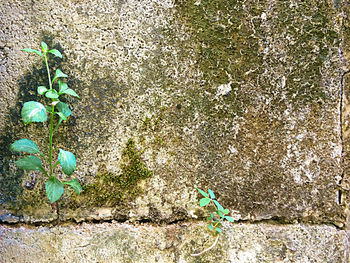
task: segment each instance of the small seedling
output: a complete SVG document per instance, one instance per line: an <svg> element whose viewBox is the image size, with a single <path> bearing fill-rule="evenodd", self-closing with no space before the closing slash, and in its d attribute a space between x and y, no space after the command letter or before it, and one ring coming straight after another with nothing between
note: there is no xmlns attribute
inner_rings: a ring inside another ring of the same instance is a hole
<svg viewBox="0 0 350 263"><path fill-rule="evenodd" d="M192 256L198 256L204 253L213 248L216 244L222 231L222 223L225 219L226 220L233 223L234 221L233 217L228 216L229 213L229 209L224 209L222 205L217 201L215 195L211 189L208 189L208 193L198 188L196 188L204 198L201 198L199 202L201 207L203 207L207 206L211 204L215 209L216 210L209 215L206 219L208 223L207 226L208 229L214 233L212 234L216 235L216 237L215 242L208 248L201 252L196 254L192 254Z"/></svg>
<svg viewBox="0 0 350 263"><path fill-rule="evenodd" d="M63 180L54 175L55 169L60 163L63 173L68 176L72 175L76 168L76 158L73 153L60 149L53 149L53 136L62 122L67 120L72 112L67 104L60 101L60 96L68 95L80 98L73 89L68 88L68 86L63 80L68 77L60 69L56 69L55 75L52 80L48 63L48 55L51 54L62 59L62 54L56 49L49 50L46 43L41 42L41 46L42 52L34 49L23 49L23 51L39 55L44 61L46 66L48 77L48 87L40 85L37 89L38 94L49 99L49 104L45 107L41 102L31 101L25 102L21 111L21 115L25 125L34 122L46 122L49 114L49 134L48 157L43 154L32 140L26 139L20 139L11 144L10 149L17 152L22 152L30 154L15 162L17 167L24 170L36 170L40 171L47 176L45 186L46 194L53 208L54 203L58 201L64 192L64 184L72 187L78 195L82 191L82 187L77 179ZM57 159L54 159L53 152L58 151ZM48 167L45 171L42 161L46 162ZM57 85L57 90L52 86Z"/></svg>

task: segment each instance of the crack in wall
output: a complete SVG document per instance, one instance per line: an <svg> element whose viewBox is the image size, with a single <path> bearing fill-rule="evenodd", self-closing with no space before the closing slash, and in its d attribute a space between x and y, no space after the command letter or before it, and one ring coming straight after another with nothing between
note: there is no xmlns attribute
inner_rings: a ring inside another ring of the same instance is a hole
<svg viewBox="0 0 350 263"><path fill-rule="evenodd" d="M341 148L341 152L340 169L341 173L340 176L340 180L338 181L339 189L337 193L337 200L339 205L343 204L344 198L342 184L345 177L345 160L344 162L345 154L344 129L345 122L344 118L345 104L346 100L345 95L345 85L344 81L346 77L350 72L350 71L347 67L346 58L343 51L345 44L345 33L346 25L344 21L347 19L344 6L342 6L341 14L342 18L341 23L342 37L341 42L339 48L339 54L342 59L343 63L343 67L341 70L343 71L341 75L340 82L340 89L339 116L340 134ZM339 7L340 4L339 1L334 1L335 8Z"/></svg>
<svg viewBox="0 0 350 263"><path fill-rule="evenodd" d="M196 223L205 222L205 218L201 218L197 219L193 218L183 219L177 219L172 221L168 221L164 220L155 222L150 219L146 218L142 218L138 220L130 220L126 218L120 218L118 219L97 219L85 220L77 222L73 220L67 220L63 221L59 220L55 220L48 222L35 222L31 223L27 222L18 222L14 223L4 222L0 222L0 226L7 226L17 228L24 227L22 226L31 227L44 227L65 226L74 225L78 226L84 224L84 223L93 224L109 223L112 224L121 224L125 223L130 224L136 226L146 225L155 226L162 226L179 225L187 223ZM332 222L317 222L315 223L307 221L303 221L302 218L296 218L293 220L288 220L283 217L274 216L274 217L255 220L249 220L239 219L234 222L229 224L235 225L240 224L250 225L261 224L268 224L282 226L292 226L297 224L301 225L316 226L329 226L333 227L338 230L346 230L346 226L342 227Z"/></svg>
<svg viewBox="0 0 350 263"><path fill-rule="evenodd" d="M340 89L339 116L339 123L340 127L339 128L340 132L341 150L340 171L341 171L340 178L338 182L338 184L340 187L337 194L337 200L339 205L343 204L342 203L343 191L341 187L341 185L345 175L344 166L344 133L343 135L344 118L343 114L344 108L344 79L346 75L350 73L350 71L344 71L340 79ZM343 57L341 49L340 53Z"/></svg>

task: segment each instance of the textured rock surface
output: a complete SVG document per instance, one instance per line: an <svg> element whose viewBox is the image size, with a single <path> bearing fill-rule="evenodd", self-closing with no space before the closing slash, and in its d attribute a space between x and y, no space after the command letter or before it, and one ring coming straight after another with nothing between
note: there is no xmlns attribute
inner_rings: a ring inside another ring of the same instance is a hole
<svg viewBox="0 0 350 263"><path fill-rule="evenodd" d="M195 262L233 262L238 263L259 262L293 262L297 263L314 262L332 262L336 263L347 262L349 247L346 233L327 226L318 226L296 225L288 227L267 224L247 225L237 224L226 231L212 251L197 258L189 256L193 253L210 246L215 239L203 230L204 225L186 224L159 227L147 225L143 226L137 226L125 224L84 224L77 226L31 229L23 227L18 228L0 227L0 242L7 246L0 246L1 263L24 262L101 262Z"/></svg>
<svg viewBox="0 0 350 263"><path fill-rule="evenodd" d="M48 228L12 228L0 225L0 262L88 262L113 262L214 262L347 262L349 208L349 124L350 78L348 73L350 52L350 5L345 1L276 1L147 0L63 1L4 1L0 5L0 222L15 223L21 222L38 224L56 219L45 195L42 174L18 170L13 163L18 157L7 149L18 138L32 138L46 153L46 126L41 124L22 125L20 111L23 102L36 99L36 87L47 82L44 66L37 57L21 52L21 48L36 48L42 40L63 52L63 60L53 59L50 63L69 75L68 83L83 99L68 99L73 108L73 114L65 125L61 126L55 137L55 146L72 151L77 155L78 168L74 176L84 185L84 193L79 196L68 190L60 201L61 221L121 220L137 225L84 225ZM203 218L205 210L198 208L198 195L192 186L213 189L222 203L232 211L235 218L250 222L271 219L278 223L312 222L318 225L298 225L236 224L227 230L223 241L210 253L196 261L188 256L192 251L207 246L206 240L211 239L202 227L189 223L161 226L138 226L137 222L171 223ZM129 161L136 158L138 166L134 167Z"/></svg>
<svg viewBox="0 0 350 263"><path fill-rule="evenodd" d="M45 82L43 66L36 57L20 52L20 48L37 46L41 39L65 53L63 62L53 61L53 66L59 66L70 76L69 83L82 96L82 100L72 100L74 112L68 123L60 129L56 137L56 146L75 152L80 163L75 176L84 184L86 192L78 198L69 191L62 201L62 219L84 220L88 218L126 218L173 221L198 215L194 185L213 188L225 205L237 211L237 217L246 220L277 218L290 222L297 220L317 222L329 222L342 226L346 222L345 202L340 203L341 161L341 79L345 65L339 49L341 44L343 12L341 3L335 7L332 1L281 2L277 1L247 2L213 1L107 1L95 4L90 1L49 1L42 3L3 1L0 6L2 19L1 30L2 73L1 166L1 186L2 220L16 220L13 215L25 221L47 221L55 218L44 196L41 176L33 173L24 173L13 166L14 155L9 152L7 146L14 140L23 137L34 138L46 129L41 125L22 126L19 113L22 102L35 98L35 87ZM138 149L142 150L144 163L155 174L144 181L137 172L127 188L120 183L123 152L129 139L133 139ZM46 138L35 140L44 148ZM33 190L24 187L27 183L35 185ZM105 209L103 214L97 207Z"/></svg>

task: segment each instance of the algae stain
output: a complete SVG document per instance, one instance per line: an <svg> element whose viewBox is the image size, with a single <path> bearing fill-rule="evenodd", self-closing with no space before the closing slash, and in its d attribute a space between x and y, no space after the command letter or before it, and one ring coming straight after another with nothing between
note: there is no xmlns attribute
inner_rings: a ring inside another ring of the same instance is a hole
<svg viewBox="0 0 350 263"><path fill-rule="evenodd" d="M279 2L273 7L276 14L263 23L261 16L266 8L265 4L259 1L246 5L241 1L213 1L205 0L199 1L178 1L176 5L177 10L177 18L185 27L190 35L190 43L185 48L192 48L196 55L196 62L202 73L205 85L200 89L213 93L209 88L228 83L238 84L235 92L226 97L225 101L235 107L235 111L243 111L254 98L247 89L243 88L241 83L255 85L259 80L259 86L255 88L258 94L270 95L272 85L276 94L287 95L287 100L297 107L301 104L326 101L328 97L327 92L323 86L322 69L331 59L331 48L339 46L340 35L332 29L331 19L334 15L332 7L325 2L319 4L314 1L305 1L292 8L289 2ZM283 51L280 56L286 55L284 63L277 62L275 53L270 52L264 55L261 43L269 43L266 50L272 46ZM285 74L287 79L286 84L283 88L276 87L276 80L280 79ZM261 78L266 68L275 68L277 75L271 74ZM286 36L294 41L286 41ZM281 65L276 67L276 62Z"/></svg>
<svg viewBox="0 0 350 263"><path fill-rule="evenodd" d="M286 3L279 2L278 7L279 11L276 17L275 27L279 30L280 33L286 32L289 38L294 38L293 44L289 44L287 49L288 57L292 57L294 61L292 64L293 69L289 74L286 86L288 97L295 102L304 102L308 103L317 101L319 103L327 100L327 93L322 86L322 68L328 63L333 66L330 62L330 50L334 47L338 47L340 38L339 34L333 30L331 20L334 15L331 6L326 2L320 3L316 5L315 2L309 1L301 2L297 7L292 8Z"/></svg>
<svg viewBox="0 0 350 263"><path fill-rule="evenodd" d="M179 1L176 5L177 11L176 15L178 20L184 25L186 33L190 36L188 43L183 43L181 48L193 50L195 62L202 75L202 80L200 86L190 88L185 91L186 95L191 104L190 112L196 111L209 117L219 118L223 118L242 115L245 110L251 103L251 91L247 89L249 83L256 83L257 76L262 73L262 57L259 53L259 39L254 35L260 25L255 25L256 29L252 30L251 21L248 17L241 1L216 1L202 0L199 5L194 1ZM223 112L217 109L217 100L208 100L208 95L213 98L217 92L217 86L230 83L232 91L223 98L223 102L227 105L229 109ZM262 12L262 6L258 4L252 4L249 11L258 15ZM187 110L185 106L183 111ZM245 82L245 86L241 84Z"/></svg>
<svg viewBox="0 0 350 263"><path fill-rule="evenodd" d="M195 43L196 43L197 62L208 84L214 84L218 85L228 83L233 78L242 78L244 73L252 66L258 64L258 41L252 37L253 32L245 22L242 6L235 1L207 1L203 0L200 5L196 5L193 1L181 1L178 5L178 14L190 32Z"/></svg>
<svg viewBox="0 0 350 263"><path fill-rule="evenodd" d="M138 150L133 139L129 139L123 151L122 156L121 173L117 174L101 169L96 178L95 182L85 187L84 194L91 204L108 205L115 205L128 198L137 196L138 194L142 193L142 189L138 185L139 181L149 178L153 176L153 171L148 169L142 158L142 152Z"/></svg>

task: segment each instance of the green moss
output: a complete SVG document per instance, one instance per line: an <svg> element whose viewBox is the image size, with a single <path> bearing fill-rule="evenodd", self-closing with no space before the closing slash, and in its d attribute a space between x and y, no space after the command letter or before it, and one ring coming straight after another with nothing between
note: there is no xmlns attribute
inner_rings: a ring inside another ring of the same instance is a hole
<svg viewBox="0 0 350 263"><path fill-rule="evenodd" d="M203 0L198 4L193 1L178 1L176 6L178 19L184 24L191 39L181 44L184 49L194 50L196 62L203 75L203 86L186 90L186 97L193 97L194 108L198 111L217 118L239 116L260 96L276 98L269 105L282 111L287 104L292 103L296 110L305 103L322 102L328 99L322 80L322 68L326 62L330 60L329 53L332 47L338 47L340 38L339 34L333 30L332 20L335 16L333 7L328 2L304 1L292 7L289 2L280 1L276 3L266 22L261 19L262 12L266 12L266 3L262 1L251 2L247 4L241 1L231 1L221 0L215 1ZM215 102L209 103L199 96L205 92L215 94L217 86L231 82L232 92L223 98L226 105L232 105L225 113L215 109ZM286 79L286 85L281 88L281 79L283 75ZM281 96L286 98L281 102Z"/></svg>
<svg viewBox="0 0 350 263"><path fill-rule="evenodd" d="M288 98L294 102L310 103L311 102L322 102L328 99L323 87L321 70L325 63L329 58L330 47L338 47L340 42L340 37L338 33L333 30L331 21L333 16L332 12L334 12L328 2L320 2L306 1L301 3L296 7L290 9L289 3L283 2L279 2L278 7L279 10L277 19L274 23L280 33L286 32L288 37L293 37L293 41L286 48L289 57L293 58L293 61L290 61L293 70L288 75L286 86Z"/></svg>
<svg viewBox="0 0 350 263"><path fill-rule="evenodd" d="M188 48L195 46L196 57L196 61L201 70L205 82L201 90L213 93L216 92L215 88L219 85L245 79L248 81L253 76L243 75L248 71L257 65L262 64L262 58L258 55L259 47L258 39L253 36L254 30L250 28L242 4L237 1L218 1L202 0L200 4L196 6L195 1L181 1L177 4L179 20L185 24L191 37L191 41L188 44ZM232 102L240 98L240 86L236 86L238 92L236 95L230 94L226 99ZM255 4L251 3L251 14L259 13L262 8L259 4Z"/></svg>
<svg viewBox="0 0 350 263"><path fill-rule="evenodd" d="M119 203L127 198L134 197L142 192L142 190L138 185L139 181L145 179L150 178L153 174L153 172L147 168L146 164L142 161L142 153L137 149L133 139L129 139L122 154L122 161L121 168L122 172L120 174L116 174L103 170L99 172L95 182L85 187L84 195L90 203L102 205L114 205Z"/></svg>

